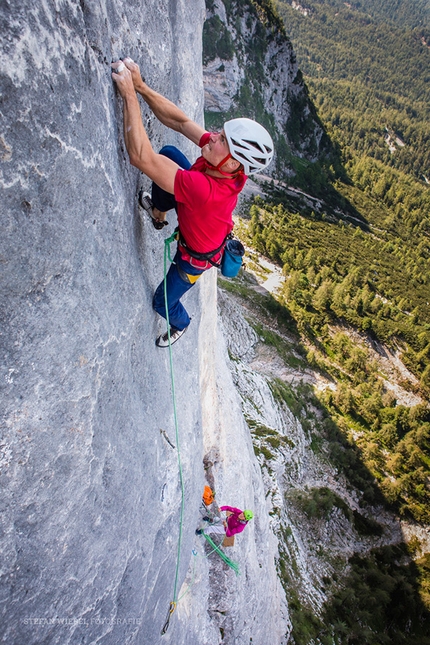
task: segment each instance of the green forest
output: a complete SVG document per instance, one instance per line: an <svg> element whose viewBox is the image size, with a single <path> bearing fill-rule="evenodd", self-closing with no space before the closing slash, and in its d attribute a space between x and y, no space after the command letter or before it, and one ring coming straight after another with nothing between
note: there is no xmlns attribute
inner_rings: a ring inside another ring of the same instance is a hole
<svg viewBox="0 0 430 645"><path fill-rule="evenodd" d="M429 87L430 49L415 49L415 39L404 49L412 30L371 16L335 0L305 3L311 13L306 16L285 3L279 3L287 33L291 37L311 95L323 124L336 147L326 161L312 163L295 160L295 175L288 183L323 199L323 209L298 204L280 183L266 186L271 200L255 199L242 234L249 245L281 266L286 279L279 300L287 308L301 335L313 344L307 360L337 380L337 392L328 394L324 404L348 436L355 435L364 463L380 485L386 500L405 516L420 522L430 523L430 413L425 403L415 408L400 407L385 390L377 365L369 361L364 345L357 346L346 333L331 333L331 325L345 325L398 351L415 380L405 380L401 385L428 401L430 393L430 188L422 178L428 172L430 91ZM390 116L390 130L406 138L407 156L401 149L391 153L384 138L385 127L380 124ZM422 115L403 112L405 103L415 104L420 97ZM380 99L382 77L391 111L382 111ZM377 51L371 46L377 32L381 38ZM390 45L382 37L389 31L391 35ZM377 15L382 16L383 3L379 3ZM402 129L393 127L405 118ZM427 145L418 145L414 143L426 139ZM389 15L393 11L388 2L386 8ZM413 25L414 12L408 20Z"/></svg>
<svg viewBox="0 0 430 645"><path fill-rule="evenodd" d="M423 181L430 180L430 12L428 2L397 1L361 2L352 3L335 0L316 1L310 0L303 3L310 13L306 16L291 7L291 3L281 1L277 3L285 24L286 32L292 41L299 65L304 75L312 98L332 140L339 144L347 169L351 169L358 155L368 157ZM386 141L389 135L396 150L391 153Z"/></svg>
<svg viewBox="0 0 430 645"><path fill-rule="evenodd" d="M331 143L314 163L285 150L291 173L265 185L266 199L255 198L236 231L246 244L282 267L285 282L277 297L263 306L300 339L301 360L335 381L337 388L320 394L287 388L280 382L273 387L305 425L310 422L304 413L307 403L322 414L321 434L313 437L316 451L322 438L329 447L330 459L362 495L362 507L381 503L406 520L426 525L430 524L430 222L430 2L426 0L306 0L295 2L252 1L283 18L285 34L290 38L313 105ZM281 559L280 565L293 622L292 642L296 644L427 644L430 603L430 557L399 564L413 552L412 544L384 547L350 559L348 579L326 580L331 596L320 617L301 604L292 579ZM423 402L413 406L400 405L385 383L381 367L368 351L370 344L398 354L411 375L398 384ZM335 505L352 514L328 489L315 489L296 502L308 517L319 517ZM296 144L303 134L300 116L294 113L286 127L288 139ZM363 515L349 517L359 533L381 529L377 523L363 525ZM282 352L282 340L260 327L258 334ZM277 438L271 436L267 446L257 448L269 459ZM232 56L233 43L225 39L226 57ZM245 286L223 284L224 288L246 292ZM239 107L247 108L242 96Z"/></svg>
<svg viewBox="0 0 430 645"><path fill-rule="evenodd" d="M307 15L285 2L277 2L288 35L291 39L311 98L334 147L328 158L314 163L292 159L295 176L287 183L321 199L324 206L317 209L296 201L280 182L267 187L270 200L255 199L241 233L249 245L281 266L286 280L277 300L304 341L306 361L335 380L338 387L321 395L319 403L325 414L325 438L329 442L332 460L363 494L362 504L381 501L405 518L427 525L430 521L430 414L427 401L430 395L430 93L429 3L381 0L344 3L336 0L308 1L301 6L308 9ZM367 556L351 558L349 579L335 585L323 617L317 617L300 604L287 575L286 584L293 621L293 639L296 644L319 643L428 643L425 625L428 621L430 576L428 558L407 567L398 566L396 548L385 547ZM421 396L423 403L412 407L400 406L384 384L378 364L370 359L365 343L351 339L350 330L401 353L402 361L416 378L400 384ZM306 502L308 511L324 508L319 489Z"/></svg>

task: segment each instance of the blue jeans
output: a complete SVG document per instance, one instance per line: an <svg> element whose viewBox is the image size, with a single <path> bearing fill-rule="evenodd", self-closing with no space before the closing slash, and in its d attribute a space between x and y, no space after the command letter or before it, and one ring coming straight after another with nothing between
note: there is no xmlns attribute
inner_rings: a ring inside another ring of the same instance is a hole
<svg viewBox="0 0 430 645"><path fill-rule="evenodd" d="M176 201L174 195L160 188L157 184L153 183L152 186L152 203L159 211L166 212L172 209L176 209ZM171 159L183 169L188 170L191 166L190 162L180 150L173 146L169 145L162 148L158 153Z"/></svg>
<svg viewBox="0 0 430 645"><path fill-rule="evenodd" d="M190 318L185 308L179 300L195 283L204 270L198 269L182 259L178 250L167 274L167 296L169 320L170 325L173 331L178 330L182 330L190 324ZM167 318L166 314L164 294L164 279L156 289L153 299L153 309L163 317Z"/></svg>
<svg viewBox="0 0 430 645"><path fill-rule="evenodd" d="M190 318L180 299L193 285L203 271L182 260L178 250L167 274L167 297L169 321L172 330L182 330L190 324ZM152 183L152 201L155 207L164 212L177 207L174 195L160 188L157 184ZM160 153L176 162L181 168L188 169L192 166L187 158L175 146L166 146L161 149ZM167 319L164 295L164 279L156 289L153 299L153 309L163 317Z"/></svg>

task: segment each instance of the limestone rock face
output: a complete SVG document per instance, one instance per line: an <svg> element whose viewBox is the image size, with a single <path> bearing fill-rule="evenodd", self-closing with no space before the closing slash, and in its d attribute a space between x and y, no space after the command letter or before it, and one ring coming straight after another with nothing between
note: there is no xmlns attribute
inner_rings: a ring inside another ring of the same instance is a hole
<svg viewBox="0 0 430 645"><path fill-rule="evenodd" d="M9 645L100 643L157 644L174 591L182 496L177 455L168 352L155 347L154 339L165 327L151 309L152 294L163 275L163 239L174 230L175 218L171 212L166 232L157 232L137 207L136 193L149 182L130 166L122 137L122 105L111 78L110 63L125 55L135 59L149 84L179 105L192 118L203 123L202 43L203 0L79 1L36 2L4 0L1 9L2 41L0 153L1 167L1 387L2 391L1 484L1 637ZM273 539L264 510L264 487L239 407L231 392L226 411L219 387L226 354L221 337L217 342L214 272L206 274L185 299L193 321L189 331L173 349L176 403L185 509L175 597L183 596L162 643L219 644L224 627L218 622L223 615L229 630L224 642L264 644L282 642L288 626L285 604L276 576ZM203 458L208 451L221 456L214 471L219 502L259 508L260 518L246 534L236 555L245 574L236 580L232 571L222 569L224 595L210 584L211 563L195 533L204 481ZM160 125L142 103L143 118L155 149L172 142L194 159L198 152L191 144Z"/></svg>
<svg viewBox="0 0 430 645"><path fill-rule="evenodd" d="M256 119L268 128L275 143L275 162L268 169L269 175L292 172L285 163L286 152L314 161L324 154L326 142L323 129L310 100L290 41L287 37L280 19L267 3L233 0L227 4L221 0L206 1L207 11L207 20L204 33L204 65L205 111L218 128L225 119L241 115Z"/></svg>
<svg viewBox="0 0 430 645"><path fill-rule="evenodd" d="M243 69L239 65L236 55L231 61L224 61L217 56L214 60L208 62L205 66L204 72L205 84L205 109L209 112L228 112L234 105L234 98L240 88L244 75Z"/></svg>

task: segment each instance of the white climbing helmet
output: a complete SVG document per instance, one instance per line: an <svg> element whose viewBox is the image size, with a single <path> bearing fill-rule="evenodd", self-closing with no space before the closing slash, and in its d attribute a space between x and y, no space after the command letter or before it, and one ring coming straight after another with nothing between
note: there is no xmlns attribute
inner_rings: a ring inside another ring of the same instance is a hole
<svg viewBox="0 0 430 645"><path fill-rule="evenodd" d="M267 167L273 158L274 148L273 141L270 135L265 128L258 123L248 118L235 118L224 123L224 131L228 141L230 152L233 158L243 164L245 174L249 175L257 173Z"/></svg>

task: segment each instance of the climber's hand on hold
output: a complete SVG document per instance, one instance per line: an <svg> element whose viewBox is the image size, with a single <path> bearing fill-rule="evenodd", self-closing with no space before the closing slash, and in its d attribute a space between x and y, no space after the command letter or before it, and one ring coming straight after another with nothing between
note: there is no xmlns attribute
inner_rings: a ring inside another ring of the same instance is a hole
<svg viewBox="0 0 430 645"><path fill-rule="evenodd" d="M168 99L150 88L142 77L139 66L129 57L124 57L126 58L111 64L114 69L113 77L116 83L123 99L130 96L128 92L130 86L122 84L124 78L129 76L132 82L134 89L144 100L160 122L173 130L182 134L197 145L205 131L200 125L192 121L184 112ZM115 72L121 65L125 66L118 76Z"/></svg>
<svg viewBox="0 0 430 645"><path fill-rule="evenodd" d="M137 92L142 87L144 80L141 75L139 65L134 62L131 58L127 57L122 60L130 72L132 77L134 87Z"/></svg>
<svg viewBox="0 0 430 645"><path fill-rule="evenodd" d="M122 60L111 63L112 71L112 79L116 82L118 89L120 93L123 98L130 93L135 93L134 88L133 81L131 73Z"/></svg>
<svg viewBox="0 0 430 645"><path fill-rule="evenodd" d="M173 195L176 174L179 168L178 164L167 157L155 153L152 147L143 123L138 98L133 83L132 73L124 61L119 60L112 63L112 77L123 100L123 125L124 139L129 157L130 163L144 173L162 189ZM143 82L142 86L145 90L152 91ZM172 103L174 110L182 114ZM154 92L156 97L161 96Z"/></svg>

